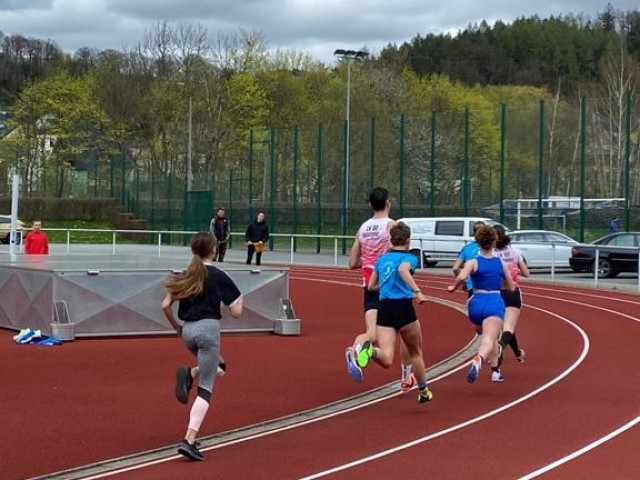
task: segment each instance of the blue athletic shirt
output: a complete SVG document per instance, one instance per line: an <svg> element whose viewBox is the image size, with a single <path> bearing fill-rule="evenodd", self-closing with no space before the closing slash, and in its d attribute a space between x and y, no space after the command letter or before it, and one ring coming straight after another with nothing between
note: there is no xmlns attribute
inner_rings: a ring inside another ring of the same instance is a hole
<svg viewBox="0 0 640 480"><path fill-rule="evenodd" d="M470 275L473 281L474 290L497 291L499 292L501 288L504 276L504 271L501 259L496 257L487 258L477 255L476 260L478 264L477 270Z"/></svg>
<svg viewBox="0 0 640 480"><path fill-rule="evenodd" d="M458 258L464 263L477 257L479 253L479 247L476 241L472 241L468 243L460 250ZM467 279L466 284L467 290L473 290L473 282L471 276Z"/></svg>
<svg viewBox="0 0 640 480"><path fill-rule="evenodd" d="M380 299L409 299L413 298L413 292L411 288L401 277L398 270L401 264L406 262L410 264L411 268L411 274L413 274L418 264L418 260L416 256L404 250L392 250L379 257L375 267L378 276L380 288Z"/></svg>

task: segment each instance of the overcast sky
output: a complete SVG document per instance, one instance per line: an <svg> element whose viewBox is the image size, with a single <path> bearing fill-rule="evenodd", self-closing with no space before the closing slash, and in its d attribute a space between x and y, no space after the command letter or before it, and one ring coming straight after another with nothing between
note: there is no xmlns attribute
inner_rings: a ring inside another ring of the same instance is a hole
<svg viewBox="0 0 640 480"><path fill-rule="evenodd" d="M389 43L400 44L420 34L449 32L453 34L471 24L486 20L491 23L498 19L509 22L519 17L560 15L584 13L592 17L605 10L607 2L602 0L483 0L450 0L446 1L412 0L0 0L0 30L6 34L18 34L41 39L49 39L71 53L81 47L122 50L134 47L149 27L158 20L204 24L214 37L219 33L237 33L239 29L261 31L272 49L291 49L305 52L326 63L333 62L332 53L336 48L357 49L366 48L375 54ZM614 8L624 11L640 9L638 0L618 0L611 2Z"/></svg>

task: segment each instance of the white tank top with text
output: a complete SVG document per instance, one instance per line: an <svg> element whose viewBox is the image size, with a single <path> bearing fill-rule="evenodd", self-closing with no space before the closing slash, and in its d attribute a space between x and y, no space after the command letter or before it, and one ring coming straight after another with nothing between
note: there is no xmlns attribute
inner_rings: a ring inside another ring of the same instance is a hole
<svg viewBox="0 0 640 480"><path fill-rule="evenodd" d="M518 287L520 282L518 262L523 258L520 250L513 247L509 246L501 250L495 249L493 254L503 260L507 267L514 284Z"/></svg>
<svg viewBox="0 0 640 480"><path fill-rule="evenodd" d="M358 231L357 237L360 244L363 279L363 286L367 286L372 272L379 257L390 249L390 236L387 226L393 220L387 217L385 218L372 218L363 223Z"/></svg>

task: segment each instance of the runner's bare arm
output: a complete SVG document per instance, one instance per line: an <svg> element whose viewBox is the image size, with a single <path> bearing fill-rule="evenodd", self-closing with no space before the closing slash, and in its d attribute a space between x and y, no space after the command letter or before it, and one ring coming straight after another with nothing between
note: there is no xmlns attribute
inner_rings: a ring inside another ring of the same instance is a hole
<svg viewBox="0 0 640 480"><path fill-rule="evenodd" d="M357 237L356 237L350 251L349 258L349 269L355 269L360 268L362 265L360 243Z"/></svg>

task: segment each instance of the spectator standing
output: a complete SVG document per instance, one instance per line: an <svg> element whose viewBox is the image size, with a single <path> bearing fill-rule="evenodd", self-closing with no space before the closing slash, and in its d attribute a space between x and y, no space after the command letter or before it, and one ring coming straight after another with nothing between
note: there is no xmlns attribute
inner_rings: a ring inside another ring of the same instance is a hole
<svg viewBox="0 0 640 480"><path fill-rule="evenodd" d="M218 245L217 262L223 262L227 248L227 243L230 237L231 232L229 222L225 215L225 210L221 206L217 211L215 216L210 223L210 233L216 238Z"/></svg>
<svg viewBox="0 0 640 480"><path fill-rule="evenodd" d="M251 264L254 254L256 255L256 265L261 265L261 259L265 244L270 238L268 226L265 221L265 212L259 211L253 223L248 226L245 233L245 237L247 244L247 257L246 264Z"/></svg>
<svg viewBox="0 0 640 480"><path fill-rule="evenodd" d="M619 230L618 219L617 217L613 217L609 225L609 232L610 234L617 233Z"/></svg>
<svg viewBox="0 0 640 480"><path fill-rule="evenodd" d="M42 221L38 219L33 222L31 231L26 235L24 248L25 254L45 255L49 253L49 245L47 235L42 230Z"/></svg>

